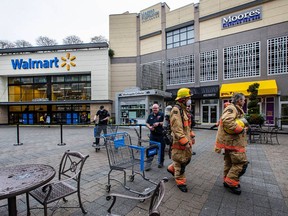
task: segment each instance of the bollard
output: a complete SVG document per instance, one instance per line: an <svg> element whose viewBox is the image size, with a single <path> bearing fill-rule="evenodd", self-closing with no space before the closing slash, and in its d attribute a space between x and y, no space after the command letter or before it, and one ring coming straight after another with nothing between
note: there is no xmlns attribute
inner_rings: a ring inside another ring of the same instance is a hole
<svg viewBox="0 0 288 216"><path fill-rule="evenodd" d="M19 134L19 123L17 123L17 143L13 145L16 146L23 145L23 143L20 143L19 139L20 141Z"/></svg>
<svg viewBox="0 0 288 216"><path fill-rule="evenodd" d="M60 127L60 136L61 142L57 144L60 146L66 145L66 143L63 143L63 125L61 122Z"/></svg>

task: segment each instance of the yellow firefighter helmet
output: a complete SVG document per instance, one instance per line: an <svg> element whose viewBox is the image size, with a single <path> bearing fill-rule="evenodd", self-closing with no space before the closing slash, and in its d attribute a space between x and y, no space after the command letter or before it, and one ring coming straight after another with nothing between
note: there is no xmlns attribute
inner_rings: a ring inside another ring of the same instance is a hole
<svg viewBox="0 0 288 216"><path fill-rule="evenodd" d="M243 129L245 126L245 122L246 118L245 120L241 118L242 119L236 119L235 121L237 125L242 127ZM224 127L224 131L228 133L229 134L234 135L232 134L237 134L235 132L229 129Z"/></svg>
<svg viewBox="0 0 288 216"><path fill-rule="evenodd" d="M189 88L180 88L177 93L177 98L174 100L178 100L184 98L191 97L191 93Z"/></svg>

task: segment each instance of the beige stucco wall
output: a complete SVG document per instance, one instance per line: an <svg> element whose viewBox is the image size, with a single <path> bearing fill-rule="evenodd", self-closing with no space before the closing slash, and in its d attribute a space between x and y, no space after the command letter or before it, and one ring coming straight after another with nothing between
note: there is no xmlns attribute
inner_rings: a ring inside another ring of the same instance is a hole
<svg viewBox="0 0 288 216"><path fill-rule="evenodd" d="M127 64L112 64L111 67L112 74L111 78L112 93L112 97L114 101L115 98L115 93L118 92L122 92L125 90L123 89L134 87L136 86L136 63L131 64L125 63Z"/></svg>
<svg viewBox="0 0 288 216"><path fill-rule="evenodd" d="M137 54L137 15L136 13L130 14L126 13L124 14L114 15L110 15L109 18L109 40L110 46L115 52L114 58L115 57L127 57L136 56Z"/></svg>
<svg viewBox="0 0 288 216"><path fill-rule="evenodd" d="M257 21L232 27L225 29L221 30L221 22L222 18L227 16L214 18L200 23L200 40L205 40L219 37L227 35L241 32L246 31L257 28L283 22L288 21L288 17L287 13L288 9L288 0L275 0L277 1L272 1L261 5L262 9L262 20ZM231 14L236 14L240 12L259 7L261 6L256 6L250 8L239 11L234 12Z"/></svg>
<svg viewBox="0 0 288 216"><path fill-rule="evenodd" d="M161 20L162 14L161 7L161 3L159 3L155 5L140 11L140 36L146 35L157 31L161 30ZM159 17L155 17L154 19L148 20L144 22L142 20L142 14L149 11L153 10L153 8L155 12L159 12Z"/></svg>
<svg viewBox="0 0 288 216"><path fill-rule="evenodd" d="M161 51L162 49L162 37L161 35L158 35L151 37L140 41L140 50L141 48L140 54L143 55L150 53L156 52L157 51Z"/></svg>
<svg viewBox="0 0 288 216"><path fill-rule="evenodd" d="M194 20L194 4L190 4L188 5L172 11L170 11L167 13L166 14L166 28L167 28L181 24L189 21Z"/></svg>
<svg viewBox="0 0 288 216"><path fill-rule="evenodd" d="M255 1L255 0L216 0L200 0L200 7L199 5L200 11L199 10L200 17L201 17L209 15L221 11L234 7L247 3Z"/></svg>

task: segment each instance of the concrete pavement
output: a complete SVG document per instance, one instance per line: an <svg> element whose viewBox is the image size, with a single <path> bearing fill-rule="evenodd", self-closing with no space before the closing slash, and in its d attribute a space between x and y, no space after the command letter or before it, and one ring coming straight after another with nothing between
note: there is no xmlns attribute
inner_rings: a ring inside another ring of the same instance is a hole
<svg viewBox="0 0 288 216"><path fill-rule="evenodd" d="M279 135L280 145L256 144L250 144L247 149L247 153L250 163L246 173L241 179L242 194L238 196L230 193L222 185L223 155L214 153L213 148L216 134L216 130L195 129L196 137L196 143L193 149L196 153L186 170L188 193L182 193L175 185L174 179L164 168L158 169L156 162L150 171L145 173L153 180L157 181L166 176L170 179L166 184L166 193L159 209L162 215L175 215L179 216L196 215L283 215L288 215L288 135L283 134ZM105 148L97 152L91 147L93 140L93 127L69 126L63 126L63 142L67 144L62 146L57 145L60 141L60 126L44 127L30 126L20 127L20 141L24 145L16 146L12 145L17 142L15 126L0 126L0 146L1 150L0 161L1 166L11 166L17 164L42 163L57 167L64 151L68 149L82 152L90 155L85 165L82 177L82 197L84 205L89 215L106 215L111 202L106 200L107 193L105 189L109 167ZM148 215L149 199L142 203L132 200L118 199L112 211L115 214L131 216L138 215ZM81 209L59 209L53 214L57 216L74 215L82 215ZM26 206L25 195L17 196L18 215L26 215ZM147 183L136 176L134 182L130 183L131 187L145 187ZM131 133L133 143L138 143L134 129L126 127L118 130ZM111 192L126 192L117 182L112 182ZM69 202L63 205L77 205L77 195L68 197ZM0 208L0 216L8 215L6 206ZM43 210L32 210L32 215L43 215ZM31 198L31 206L40 205ZM165 166L171 163L166 154ZM0 200L0 205L5 205L8 200ZM143 130L143 137L147 134L147 130Z"/></svg>

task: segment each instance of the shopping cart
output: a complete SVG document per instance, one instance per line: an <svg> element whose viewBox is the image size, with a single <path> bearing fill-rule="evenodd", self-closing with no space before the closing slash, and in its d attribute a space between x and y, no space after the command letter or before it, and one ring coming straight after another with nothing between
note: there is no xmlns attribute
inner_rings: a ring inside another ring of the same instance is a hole
<svg viewBox="0 0 288 216"><path fill-rule="evenodd" d="M158 142L150 141L150 146L142 146L132 145L130 135L126 132L118 132L120 133L107 134L101 135L104 137L110 169L108 176L108 183L106 186L106 191L110 193L111 185L111 180L114 180L121 184L124 188L130 191L130 192L138 194L140 196L146 196L155 190L155 186L158 185L145 176L144 168L144 164L147 158L152 157L158 154L158 162L160 162L161 154L160 147L161 149L161 144ZM138 174L146 181L152 183L152 186L145 188L143 192L136 191L127 186L126 180L127 178L126 170L131 170L131 174L128 181L133 182L136 174ZM113 170L119 171L123 171L124 176L122 181L120 178L123 177L117 174L117 179L110 176Z"/></svg>
<svg viewBox="0 0 288 216"><path fill-rule="evenodd" d="M92 147L94 147L96 152L100 151L100 149L104 147L104 139L101 139L101 135L107 133L105 134L109 134L116 133L118 129L118 126L112 125L95 125L94 130L94 136L95 140L92 145ZM97 139L99 139L99 143L97 145Z"/></svg>

